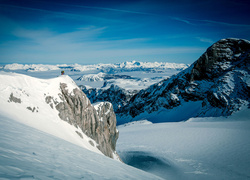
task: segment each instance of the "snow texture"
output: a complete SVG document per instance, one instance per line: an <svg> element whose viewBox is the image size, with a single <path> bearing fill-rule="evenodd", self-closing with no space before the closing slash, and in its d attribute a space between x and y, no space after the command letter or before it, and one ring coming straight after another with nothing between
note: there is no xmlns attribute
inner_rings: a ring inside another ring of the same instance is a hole
<svg viewBox="0 0 250 180"><path fill-rule="evenodd" d="M117 151L123 161L128 164L135 167L154 174L165 179L187 180L201 179L208 180L212 179L216 180L225 179L250 179L250 118L250 110L246 109L227 118L223 117L193 118L186 122L148 124L136 122L125 125L118 126L120 133L120 137L117 143Z"/></svg>
<svg viewBox="0 0 250 180"><path fill-rule="evenodd" d="M160 178L156 176L134 168L126 165L125 164L81 147L68 142L64 140L51 135L18 122L9 117L5 117L1 113L0 118L0 179L4 180L11 179L39 179L43 180L66 179L93 179L97 180L102 179L117 179L121 180L128 179L128 180L132 179L136 180L141 179L150 179L155 180ZM47 119L46 115L43 119Z"/></svg>

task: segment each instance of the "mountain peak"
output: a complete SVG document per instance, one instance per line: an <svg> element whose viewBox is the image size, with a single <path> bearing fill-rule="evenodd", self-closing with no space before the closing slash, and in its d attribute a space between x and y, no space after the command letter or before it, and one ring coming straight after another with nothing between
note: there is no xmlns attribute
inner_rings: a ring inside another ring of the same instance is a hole
<svg viewBox="0 0 250 180"><path fill-rule="evenodd" d="M207 50L192 66L193 67L191 71L190 81L205 79L211 79L215 77L220 75L226 71L230 71L231 68L235 66L239 65L242 63L249 63L249 55L248 55L250 51L250 41L241 39L231 38L227 38L229 39L224 39L220 40L212 45Z"/></svg>

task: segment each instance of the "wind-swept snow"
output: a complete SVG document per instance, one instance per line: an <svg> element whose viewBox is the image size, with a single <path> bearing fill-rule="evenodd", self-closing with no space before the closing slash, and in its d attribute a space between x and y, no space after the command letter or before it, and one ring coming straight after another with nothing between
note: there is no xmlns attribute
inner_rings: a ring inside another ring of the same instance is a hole
<svg viewBox="0 0 250 180"><path fill-rule="evenodd" d="M102 155L92 152L56 137L27 126L1 114L0 119L0 179L40 179L44 180L65 179L93 179L97 180L102 179L109 179L119 180L129 179L127 180L150 179L155 180L160 178L151 174L144 172Z"/></svg>

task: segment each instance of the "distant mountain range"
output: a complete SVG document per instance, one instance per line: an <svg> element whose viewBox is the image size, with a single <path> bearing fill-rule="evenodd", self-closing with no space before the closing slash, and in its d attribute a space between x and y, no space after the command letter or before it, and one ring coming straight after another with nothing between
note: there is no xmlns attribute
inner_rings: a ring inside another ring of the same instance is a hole
<svg viewBox="0 0 250 180"><path fill-rule="evenodd" d="M127 75L123 75L109 74L103 73L101 72L97 74L92 74L84 75L78 78L77 80L80 81L90 81L94 82L95 81L103 81L113 79L137 79L139 78L135 78Z"/></svg>
<svg viewBox="0 0 250 180"><path fill-rule="evenodd" d="M108 89L103 90L82 88L86 95L90 98L91 102L102 101L109 101L113 104L118 120L118 124L136 120L145 119L154 122L179 121L185 120L192 117L215 116L227 116L245 107L249 108L250 92L250 41L231 38L229 39L223 39L217 42L207 49L205 53L188 68L185 69L178 74L137 92L129 92L122 88L116 86L112 86Z"/></svg>
<svg viewBox="0 0 250 180"><path fill-rule="evenodd" d="M161 62L146 62L132 61L130 62L126 62L111 64L102 64L86 65L74 64L70 65L66 64L53 65L35 64L18 64L16 63L12 64L8 64L1 67L1 69L6 70L24 70L33 72L36 71L46 71L55 70L66 69L68 70L80 72L87 71L99 70L100 72L109 73L113 73L131 71L159 71L167 69L171 69L182 70L188 67L190 65L173 63Z"/></svg>
<svg viewBox="0 0 250 180"><path fill-rule="evenodd" d="M70 65L66 64L53 65L37 64L9 64L2 66L0 66L0 70L5 71L16 72L34 77L47 79L56 77L60 75L62 70L64 70L66 75L68 75L79 85L83 85L87 88L107 89L113 84L118 86L127 90L138 90L146 88L153 84L158 82L169 77L174 74L175 74L188 67L190 65L183 64L156 62L143 62L133 61L131 62L125 62L113 64L106 64L84 65L74 64Z"/></svg>

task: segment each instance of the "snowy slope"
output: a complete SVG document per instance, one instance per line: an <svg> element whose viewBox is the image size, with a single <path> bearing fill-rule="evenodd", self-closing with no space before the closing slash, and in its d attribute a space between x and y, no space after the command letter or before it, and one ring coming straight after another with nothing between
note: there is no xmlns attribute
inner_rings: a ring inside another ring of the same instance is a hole
<svg viewBox="0 0 250 180"><path fill-rule="evenodd" d="M122 160L128 164L167 179L176 180L197 180L202 179L206 180L237 179L250 179L250 118L250 110L246 109L227 118L223 117L193 118L186 122L165 123L151 124L144 120L142 123L137 122L119 126L120 136L117 145L117 150Z"/></svg>
<svg viewBox="0 0 250 180"><path fill-rule="evenodd" d="M0 90L1 94L0 99L0 113L5 116L42 131L60 138L77 145L98 153L101 153L96 146L95 141L86 136L79 127L73 126L59 118L57 109L51 105L47 104L46 99L48 95L54 98L55 101L60 102L62 101L59 95L61 94L60 87L60 83L66 83L69 93L73 94L73 89L77 87L71 78L67 76L62 76L52 79L47 80L34 78L29 76L18 74L12 73L8 73L0 72Z"/></svg>
<svg viewBox="0 0 250 180"><path fill-rule="evenodd" d="M65 179L93 179L97 180L102 179L121 179L119 180L128 179L140 180L149 179L161 179L158 177L153 175L128 166L123 163L113 160L105 156L92 152L56 137L38 130L25 125L16 121L9 117L5 117L1 113L0 118L0 179L40 179L44 180Z"/></svg>

